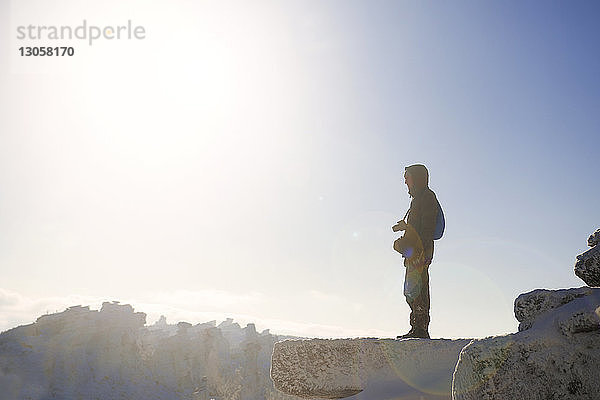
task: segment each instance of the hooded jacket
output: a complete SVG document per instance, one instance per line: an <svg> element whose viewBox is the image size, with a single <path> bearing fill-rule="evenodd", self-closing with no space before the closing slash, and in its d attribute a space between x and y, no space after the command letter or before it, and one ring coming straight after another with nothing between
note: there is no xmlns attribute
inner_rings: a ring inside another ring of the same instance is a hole
<svg viewBox="0 0 600 400"><path fill-rule="evenodd" d="M411 175L413 182L413 186L409 191L410 196L412 197L408 217L406 222L413 227L419 236L424 250L424 256L427 264L430 263L433 257L433 251L434 245L433 236L435 229L439 206L435 193L428 187L428 172L425 166L420 164L416 164L405 168L405 172Z"/></svg>

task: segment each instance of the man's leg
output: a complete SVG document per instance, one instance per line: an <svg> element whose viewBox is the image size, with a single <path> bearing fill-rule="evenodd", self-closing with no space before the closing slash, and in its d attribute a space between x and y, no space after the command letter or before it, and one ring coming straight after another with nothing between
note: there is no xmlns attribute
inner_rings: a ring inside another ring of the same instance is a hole
<svg viewBox="0 0 600 400"><path fill-rule="evenodd" d="M405 299L411 310L410 317L411 330L406 334L398 337L399 338L405 338L414 337L416 331L419 327L418 320L418 298L422 290L421 273L420 268L407 263L406 266L404 290Z"/></svg>
<svg viewBox="0 0 600 400"><path fill-rule="evenodd" d="M429 264L419 268L418 277L420 290L411 307L412 312L411 315L411 321L413 318L414 313L414 322L413 329L419 334L428 337L428 328L430 320L429 312L430 308L429 276L428 272Z"/></svg>
<svg viewBox="0 0 600 400"><path fill-rule="evenodd" d="M411 299L410 297L406 296L405 296L407 304L409 305L411 311L409 320L410 324L411 327L410 332L414 332L415 326L416 325L415 318L416 314L415 313L415 309L414 305L415 303L415 299Z"/></svg>
<svg viewBox="0 0 600 400"><path fill-rule="evenodd" d="M413 307L415 296L414 290L415 286L415 278L414 269L405 259L405 267L404 288L403 292L405 299L411 310L410 317L410 323L411 327L410 331L406 334L397 336L397 338L409 338L413 336L414 330L414 309Z"/></svg>

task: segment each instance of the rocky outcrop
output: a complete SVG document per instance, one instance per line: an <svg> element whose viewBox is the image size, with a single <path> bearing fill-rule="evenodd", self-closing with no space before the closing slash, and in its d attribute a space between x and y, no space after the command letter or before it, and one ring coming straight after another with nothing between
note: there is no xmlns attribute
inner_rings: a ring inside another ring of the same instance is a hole
<svg viewBox="0 0 600 400"><path fill-rule="evenodd" d="M426 340L385 340L367 339L288 341L276 344L273 355L272 376L276 388L284 392L307 398L340 398L351 395L355 399L424 398L451 398L455 400L570 399L599 399L597 386L600 381L600 288L586 287L555 290L538 289L521 295L515 300L514 309L519 324L519 333L470 341ZM577 257L576 273L590 286L598 286L600 258L600 229L588 239L591 250ZM456 352L461 351L455 367Z"/></svg>
<svg viewBox="0 0 600 400"><path fill-rule="evenodd" d="M575 274L585 282L589 286L595 287L600 286L600 228L588 238L588 245L592 248L576 257L576 263L574 268Z"/></svg>
<svg viewBox="0 0 600 400"><path fill-rule="evenodd" d="M539 289L519 296L515 301L514 310L515 316L520 323L518 334L475 340L462 350L453 379L453 398L457 400L500 399L599 399L597 385L600 380L600 288L587 287L557 290ZM590 286L597 286L600 281L600 229L587 240L592 249L578 256L574 272Z"/></svg>
<svg viewBox="0 0 600 400"><path fill-rule="evenodd" d="M597 229L594 233L589 236L588 241L588 246L593 247L599 244L600 244L600 229Z"/></svg>
<svg viewBox="0 0 600 400"><path fill-rule="evenodd" d="M214 322L195 325L184 322L169 326L164 317L155 325L145 326L146 314L133 311L132 306L105 302L100 311L78 306L72 307L63 312L39 317L35 323L19 327L0 334L0 400L33 399L101 399L146 400L159 399L206 400L213 398L219 400L272 400L295 399L275 391L269 376L270 359L274 343L281 338L266 331L258 333L252 323L243 328L229 319L218 327Z"/></svg>
<svg viewBox="0 0 600 400"><path fill-rule="evenodd" d="M556 291L539 290L520 296L515 303L515 308L526 327L519 333L474 341L462 350L453 379L453 398L457 400L498 399L598 399L597 385L600 379L600 288L581 288Z"/></svg>
<svg viewBox="0 0 600 400"><path fill-rule="evenodd" d="M277 389L285 393L306 398L317 398L336 399L356 395L353 399L367 399L371 400L395 398L418 398L424 396L429 399L450 399L452 374L461 349L471 341L469 339L455 340L436 339L432 340L409 339L405 340L381 339L339 339L335 340L313 339L284 341L275 344L272 360L271 376Z"/></svg>
<svg viewBox="0 0 600 400"><path fill-rule="evenodd" d="M538 317L545 313L568 303L577 298L591 295L595 289L588 287L583 287L579 288L555 290L538 289L518 296L514 304L514 312L516 319L520 322L519 327L519 331L529 329Z"/></svg>

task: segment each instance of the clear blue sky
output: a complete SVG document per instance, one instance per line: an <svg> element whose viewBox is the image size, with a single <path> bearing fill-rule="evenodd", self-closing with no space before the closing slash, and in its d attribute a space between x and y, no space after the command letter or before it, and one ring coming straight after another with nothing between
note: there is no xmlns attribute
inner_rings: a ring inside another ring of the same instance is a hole
<svg viewBox="0 0 600 400"><path fill-rule="evenodd" d="M394 335L408 330L408 308L402 296L402 258L393 252L391 225L403 215L410 202L401 176L405 165L422 162L430 169L430 183L446 212L447 230L431 265L432 335L439 337L473 337L515 331L512 303L517 294L537 288L564 288L584 285L572 272L575 256L586 249L586 239L600 224L598 169L600 89L599 6L596 2L259 1L255 2L114 2L110 7L66 0L47 10L43 2L28 0L1 5L2 27L0 82L0 311L0 329L32 321L41 312L81 303L94 305L106 299L130 302L152 322L161 314L194 322L229 316L280 332L319 336ZM129 19L144 26L148 36L142 41L85 43L73 41L78 56L71 59L25 59L17 54L16 26L31 24L80 24L83 19L98 25L121 24Z"/></svg>

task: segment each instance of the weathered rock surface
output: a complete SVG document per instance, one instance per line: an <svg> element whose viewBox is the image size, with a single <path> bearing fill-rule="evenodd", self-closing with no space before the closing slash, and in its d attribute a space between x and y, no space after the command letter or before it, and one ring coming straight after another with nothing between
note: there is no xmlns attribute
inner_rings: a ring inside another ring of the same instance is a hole
<svg viewBox="0 0 600 400"><path fill-rule="evenodd" d="M600 229L597 229L588 239L588 246L593 247L599 244L600 242Z"/></svg>
<svg viewBox="0 0 600 400"><path fill-rule="evenodd" d="M593 294L594 289L587 287L576 288L556 290L538 289L518 296L514 303L514 312L516 319L520 322L519 327L519 331L529 329L537 318L542 314L566 304L578 298Z"/></svg>
<svg viewBox="0 0 600 400"><path fill-rule="evenodd" d="M470 339L451 340L441 339L430 340L414 339L401 340L385 339L339 339L333 340L313 339L311 340L291 340L275 343L272 360L271 373L275 388L285 393L306 398L319 398L336 399L355 395L352 399L364 399L419 398L423 395L428 399L450 399L452 375L461 349L469 343Z"/></svg>
<svg viewBox="0 0 600 400"><path fill-rule="evenodd" d="M600 286L600 228L588 238L588 245L592 247L592 248L576 257L576 263L574 268L575 274L589 286L595 287Z"/></svg>
<svg viewBox="0 0 600 400"><path fill-rule="evenodd" d="M496 399L508 400L513 399L599 399L598 384L600 380L600 288L581 288L551 292L539 290L521 296L516 300L515 313L519 304L519 318L528 323L528 329L511 335L475 340L462 350L453 379L453 395L455 400Z"/></svg>

